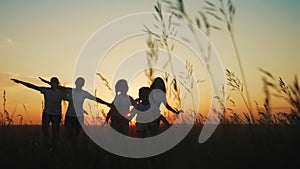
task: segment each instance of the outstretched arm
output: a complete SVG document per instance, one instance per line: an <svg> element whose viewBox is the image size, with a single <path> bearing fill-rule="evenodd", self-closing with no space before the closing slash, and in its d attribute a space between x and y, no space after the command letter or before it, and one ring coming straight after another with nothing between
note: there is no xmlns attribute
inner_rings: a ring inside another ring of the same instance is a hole
<svg viewBox="0 0 300 169"><path fill-rule="evenodd" d="M45 83L51 86L51 82L41 77L39 77L40 80ZM68 89L72 89L67 87L61 86L59 85L60 88L64 90Z"/></svg>
<svg viewBox="0 0 300 169"><path fill-rule="evenodd" d="M72 92L72 89L67 87L59 86L62 91L63 89L63 91L65 94L64 98L63 99L63 100L68 101L69 101L69 97L67 97L71 94L69 93ZM45 83L51 86L51 82L41 77L39 77L40 80Z"/></svg>
<svg viewBox="0 0 300 169"><path fill-rule="evenodd" d="M112 105L112 104L105 101L97 97L96 96L96 101L101 104L105 104L106 106L111 107Z"/></svg>
<svg viewBox="0 0 300 169"><path fill-rule="evenodd" d="M106 117L105 122L108 123L108 122L111 117L111 112L108 112Z"/></svg>
<svg viewBox="0 0 300 169"><path fill-rule="evenodd" d="M30 83L25 82L15 79L11 79L12 81L16 83L21 84L27 87L35 90L40 91L40 87L37 86Z"/></svg>
<svg viewBox="0 0 300 169"><path fill-rule="evenodd" d="M163 115L160 115L159 120L160 120L165 124L163 125L170 126L171 126L169 122L167 120Z"/></svg>
<svg viewBox="0 0 300 169"><path fill-rule="evenodd" d="M167 109L176 114L179 114L180 112L181 111L177 111L174 109L167 103L166 106Z"/></svg>
<svg viewBox="0 0 300 169"><path fill-rule="evenodd" d="M101 104L108 105L106 106L111 107L112 105L112 104L105 101L99 98L94 96L91 94L87 92L86 91L86 96L84 96L88 99L93 100Z"/></svg>
<svg viewBox="0 0 300 169"><path fill-rule="evenodd" d="M138 97L135 101L130 95L129 97L130 101L132 106L134 106L138 103L137 102L141 101L140 100Z"/></svg>

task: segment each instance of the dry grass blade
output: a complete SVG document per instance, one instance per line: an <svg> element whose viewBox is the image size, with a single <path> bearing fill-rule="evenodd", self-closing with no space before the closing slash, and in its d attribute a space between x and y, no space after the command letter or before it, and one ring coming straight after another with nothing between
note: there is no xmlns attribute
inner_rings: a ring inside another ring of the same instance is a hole
<svg viewBox="0 0 300 169"><path fill-rule="evenodd" d="M166 62L165 66L170 66L172 74L174 78L174 79L171 84L172 88L174 91L169 93L173 93L175 98L178 102L178 104L181 104L180 93L176 76L173 63L173 59L171 53L174 49L173 39L169 38L171 37L175 37L176 33L175 29L173 25L172 18L173 14L166 19L167 18L163 18L162 13L162 9L161 5L158 1L157 3L154 7L156 12L159 16L161 20L158 20L160 26L158 26L161 30L161 34L155 34L150 30L146 27L145 28L149 35L154 35L157 46L163 48L167 51L168 57L167 64ZM179 14L183 16L186 16L184 11L183 2L180 0L176 0L177 4L168 3L173 11L172 13L175 13L175 15ZM153 65L149 65L150 70L149 68L147 72L146 72L150 82L153 80L153 69L150 67ZM148 63L149 63L154 55L150 57L151 52L147 55ZM149 42L147 42L148 44L149 46Z"/></svg>
<svg viewBox="0 0 300 169"><path fill-rule="evenodd" d="M194 87L198 84L196 83L202 82L199 80L195 81L193 77L193 71L194 71L192 63L191 63L188 61L186 61L186 66L185 64L186 72L181 72L181 74L179 76L181 80L180 82L181 86L185 89L191 98L193 106L193 111L195 111L197 110L194 97L193 92Z"/></svg>
<svg viewBox="0 0 300 169"><path fill-rule="evenodd" d="M174 4L170 1L166 0L162 0L162 2L166 3L166 4L170 5Z"/></svg>
<svg viewBox="0 0 300 169"><path fill-rule="evenodd" d="M269 104L270 101L271 91L269 91L269 87L275 91L277 93L271 94L274 96L279 98L283 98L290 106L290 113L278 113L273 116L274 118L273 122L274 124L276 119L276 123L285 124L299 124L300 122L300 92L299 90L297 77L295 77L295 81L290 85L286 84L286 83L280 76L279 78L277 86L276 83L274 76L268 72L264 70L260 71L267 77L263 77L265 93L266 93L266 98L264 106L267 114L269 118L271 116L271 112L268 104ZM272 120L268 119L269 123ZM271 79L271 82L267 81ZM264 122L266 121L265 119Z"/></svg>
<svg viewBox="0 0 300 169"><path fill-rule="evenodd" d="M198 28L201 29L201 23L199 19L197 17L196 19L196 23Z"/></svg>
<svg viewBox="0 0 300 169"><path fill-rule="evenodd" d="M148 49L147 54L147 59L148 69L145 70L145 74L149 81L149 85L150 83L151 85L155 78L154 72L155 70L153 68L157 61L158 57L158 45L156 40L154 39L153 38L151 34L150 33L146 41Z"/></svg>
<svg viewBox="0 0 300 169"><path fill-rule="evenodd" d="M207 7L206 6L202 8L205 10L215 12L217 10L215 8Z"/></svg>
<svg viewBox="0 0 300 169"><path fill-rule="evenodd" d="M206 31L205 33L208 37L210 34L210 25L206 16L202 11L197 12L199 13L204 23Z"/></svg>
<svg viewBox="0 0 300 169"><path fill-rule="evenodd" d="M160 20L163 20L162 11L161 6L159 1L156 2L158 3L154 6L156 11L158 14L160 18Z"/></svg>
<svg viewBox="0 0 300 169"><path fill-rule="evenodd" d="M220 32L221 28L217 26L211 25L211 28L217 30L219 30Z"/></svg>
<svg viewBox="0 0 300 169"><path fill-rule="evenodd" d="M3 126L4 126L4 116L2 112L0 112L0 125Z"/></svg>
<svg viewBox="0 0 300 169"><path fill-rule="evenodd" d="M19 117L19 125L22 125L23 123L23 118L24 116L20 114L16 115Z"/></svg>
<svg viewBox="0 0 300 169"><path fill-rule="evenodd" d="M271 73L263 69L259 68L259 71L263 73L272 79L275 79Z"/></svg>
<svg viewBox="0 0 300 169"><path fill-rule="evenodd" d="M206 0L205 3L210 6L213 7L214 7L216 6L212 3Z"/></svg>
<svg viewBox="0 0 300 169"><path fill-rule="evenodd" d="M248 124L249 124L253 123L251 122L251 118L248 113L243 112L244 117L245 117Z"/></svg>
<svg viewBox="0 0 300 169"><path fill-rule="evenodd" d="M218 21L222 21L223 19L219 16L213 12L209 11L206 11L206 13L212 16L218 20Z"/></svg>
<svg viewBox="0 0 300 169"><path fill-rule="evenodd" d="M244 86L243 84L239 79L234 73L227 69L226 70L225 74L227 78L227 84L230 88L231 86L231 91L237 91L240 95L242 97L243 101L247 108L249 112L251 120L254 122L255 120L252 113L251 109L246 100L244 96Z"/></svg>
<svg viewBox="0 0 300 169"><path fill-rule="evenodd" d="M182 0L177 0L177 4L178 8L181 13L185 14L184 6Z"/></svg>
<svg viewBox="0 0 300 169"><path fill-rule="evenodd" d="M294 83L295 89L296 89L299 94L300 92L300 88L299 87L298 80L297 76L295 76Z"/></svg>
<svg viewBox="0 0 300 169"><path fill-rule="evenodd" d="M108 80L100 73L96 73L100 78L103 82L103 83L105 86L106 87L111 91L112 91L112 88L109 86L111 86Z"/></svg>

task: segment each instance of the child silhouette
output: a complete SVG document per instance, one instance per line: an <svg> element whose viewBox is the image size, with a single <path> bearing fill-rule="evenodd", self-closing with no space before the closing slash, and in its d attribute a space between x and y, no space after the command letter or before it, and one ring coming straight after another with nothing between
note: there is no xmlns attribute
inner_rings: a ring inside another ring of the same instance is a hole
<svg viewBox="0 0 300 169"><path fill-rule="evenodd" d="M150 87L151 91L151 93L149 97L149 100L152 106L154 106L156 110L157 111L155 112L160 114L160 105L163 103L166 107L167 109L176 114L178 114L182 112L182 110L177 111L170 106L167 101L166 96L166 89L165 84L162 78L158 77L154 79L154 80ZM160 115L157 119L153 121L152 126L151 132L153 133L150 135L156 135L158 132L158 130L160 123L161 120L165 125L170 126L170 125L166 118L162 115ZM158 116L157 114L156 118Z"/></svg>
<svg viewBox="0 0 300 169"><path fill-rule="evenodd" d="M105 121L108 123L109 119L111 120L110 126L119 132L125 135L129 135L129 121L128 114L130 110L130 106L134 106L136 103L134 99L130 96L127 94L128 90L128 85L126 80L122 79L118 80L115 86L115 89L116 95L113 102L112 106L109 112L108 113Z"/></svg>

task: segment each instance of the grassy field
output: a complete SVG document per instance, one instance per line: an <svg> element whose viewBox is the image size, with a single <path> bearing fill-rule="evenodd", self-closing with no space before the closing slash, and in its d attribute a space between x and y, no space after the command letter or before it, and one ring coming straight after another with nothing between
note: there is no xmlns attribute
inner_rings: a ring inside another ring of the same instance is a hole
<svg viewBox="0 0 300 169"><path fill-rule="evenodd" d="M292 125L286 126L281 125L263 126L264 125L250 127L247 125L220 125L210 139L205 144L198 144L197 140L202 126L195 126L186 138L173 149L156 157L144 159L131 159L119 157L109 153L99 147L82 132L75 148L69 144L64 137L63 126L62 129L59 143L55 151L49 153L49 147L44 144L40 126L13 126L0 128L0 169L19 168L39 168L48 169L77 168L102 168L106 169L113 168L149 168L149 162L153 168L164 168L168 169L187 168L282 168L293 168L298 165L300 148L300 133L299 126Z"/></svg>

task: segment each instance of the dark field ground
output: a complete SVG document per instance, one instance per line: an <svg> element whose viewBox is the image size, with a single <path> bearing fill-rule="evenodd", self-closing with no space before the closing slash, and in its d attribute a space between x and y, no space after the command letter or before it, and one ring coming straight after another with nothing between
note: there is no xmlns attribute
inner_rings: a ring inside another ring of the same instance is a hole
<svg viewBox="0 0 300 169"><path fill-rule="evenodd" d="M71 146L64 137L63 126L61 132L60 141L55 151L49 153L49 147L42 143L43 139L40 126L22 126L0 127L0 169L20 168L61 169L67 168L70 169L74 168L91 169L127 168L134 169L150 168L149 162L153 168L171 169L192 168L190 169L203 168L300 168L300 126L285 126L281 125L265 126L256 126L252 127L252 133L249 126L237 125L220 125L211 138L202 145L197 142L201 127L196 125L186 138L173 149L156 157L144 159L134 159L122 158L109 153L99 147L82 132L76 148Z"/></svg>

